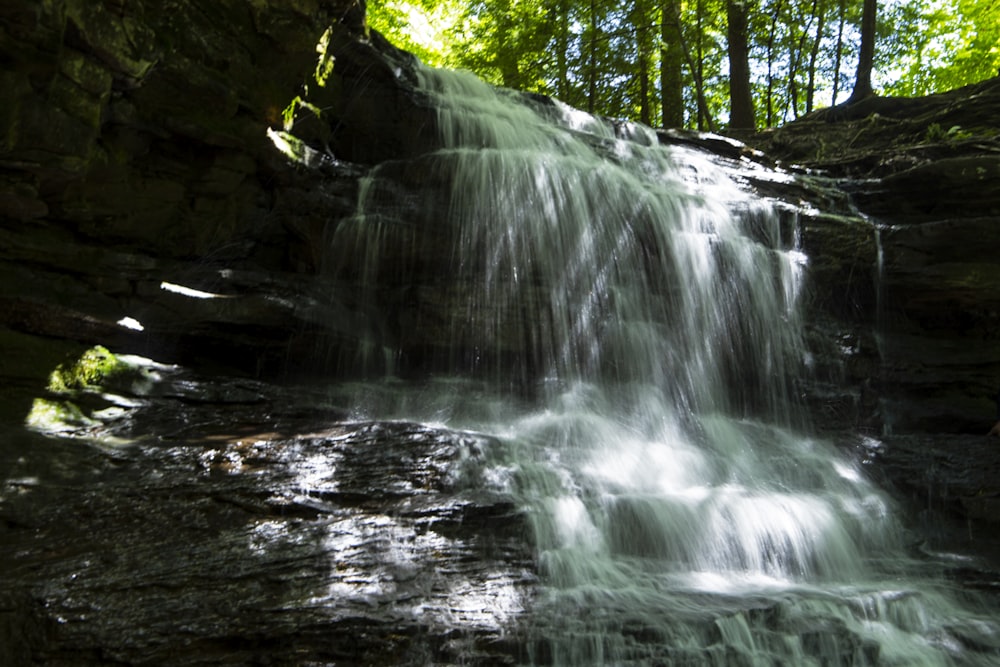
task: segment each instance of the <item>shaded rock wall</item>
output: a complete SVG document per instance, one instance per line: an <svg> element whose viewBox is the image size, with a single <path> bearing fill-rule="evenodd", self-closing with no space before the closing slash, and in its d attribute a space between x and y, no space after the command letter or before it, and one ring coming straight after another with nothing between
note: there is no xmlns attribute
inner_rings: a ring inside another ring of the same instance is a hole
<svg viewBox="0 0 1000 667"><path fill-rule="evenodd" d="M3 214L16 220L54 219L84 236L181 257L204 254L257 222L269 209L259 182L275 161L263 128L281 121L281 113L315 66L317 39L338 12L343 14L345 2L250 3L241 1L210 4L189 2L141 3L64 1L41 4L15 1L4 4L3 83L11 101L3 109Z"/></svg>
<svg viewBox="0 0 1000 667"><path fill-rule="evenodd" d="M1000 153L1000 137L995 120L1000 112L1000 77L961 89L920 99L871 98L852 107L824 110L752 139L751 143L786 165L794 165L834 180L859 212L870 220L876 260L858 275L871 286L866 308L830 318L828 308L813 322L829 322L815 329L821 344L834 332L870 320L857 329L875 354L853 354L853 345L845 346L855 371L845 373L842 388L859 387L860 422L882 439L872 468L914 508L930 542L948 550L962 543L986 552L996 562L995 528L1000 491L991 476L997 465L998 442L984 435L997 417L995 399L1000 378ZM809 255L842 264L849 253L835 251ZM828 294L845 284L843 271L837 279L822 282ZM849 407L850 401L827 400L818 405Z"/></svg>
<svg viewBox="0 0 1000 667"><path fill-rule="evenodd" d="M212 362L247 372L275 371L295 362L288 346L322 349L339 336L350 336L351 323L339 317L336 295L318 294L309 279L315 261L310 219L327 219L353 207L358 170L346 164L323 175L300 173L278 152L268 137L268 129L282 127L284 110L314 77L318 62L317 44L328 30L345 41L365 34L363 4L355 0L254 0L134 2L80 0L10 1L0 6L0 85L6 90L0 120L0 320L7 355L3 374L31 382L44 368L31 350L43 350L36 337L67 348L97 342L170 360ZM226 298L199 301L160 289L164 281ZM115 324L129 316L144 326L142 333Z"/></svg>
<svg viewBox="0 0 1000 667"><path fill-rule="evenodd" d="M785 165L798 165L838 180L841 189L850 194L853 205L879 229L876 280L877 295L874 328L879 337L879 362L870 379L880 401L879 417L888 432L986 433L996 412L994 401L1000 381L1000 182L1000 137L995 120L1000 111L1000 77L961 89L917 99L872 98L857 105L824 110L750 140Z"/></svg>

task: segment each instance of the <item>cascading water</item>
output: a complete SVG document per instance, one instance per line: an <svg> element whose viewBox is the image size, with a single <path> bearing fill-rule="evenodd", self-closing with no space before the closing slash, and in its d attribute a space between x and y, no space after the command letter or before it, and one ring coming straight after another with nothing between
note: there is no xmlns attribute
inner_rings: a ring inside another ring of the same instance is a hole
<svg viewBox="0 0 1000 667"><path fill-rule="evenodd" d="M543 586L526 622L524 663L547 664L822 665L907 665L996 664L996 625L904 549L904 536L887 499L866 479L858 463L828 442L808 436L808 421L793 391L805 357L798 302L808 262L796 246L794 218L745 193L725 171L697 151L661 145L650 129L610 124L551 101L525 101L459 73L424 70L421 86L437 108L442 148L407 168L384 164L369 177L355 217L340 224L331 241L333 269L360 260L370 310L380 308L379 284L423 281L404 330L434 326L448 341L437 379L390 405L362 400L358 410L375 417L404 416L492 433L500 443L468 478L512 496L529 517ZM373 324L373 343L354 366L392 370L401 350ZM418 279L414 263L430 254L440 265ZM428 315L433 300L452 302L447 317Z"/></svg>

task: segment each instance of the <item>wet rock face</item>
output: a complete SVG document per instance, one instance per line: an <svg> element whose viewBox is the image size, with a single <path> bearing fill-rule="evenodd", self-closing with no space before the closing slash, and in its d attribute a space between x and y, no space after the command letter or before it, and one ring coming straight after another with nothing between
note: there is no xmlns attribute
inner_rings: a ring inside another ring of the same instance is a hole
<svg viewBox="0 0 1000 667"><path fill-rule="evenodd" d="M859 191L857 197L886 227L882 233L884 256L884 359L887 411L891 418L890 426L901 432L930 431L982 434L987 431L997 410L992 402L1000 381L1000 260L995 251L1000 245L1000 193L997 189L999 161L995 155L977 155L937 160L888 177L879 184Z"/></svg>
<svg viewBox="0 0 1000 667"><path fill-rule="evenodd" d="M875 459L874 471L883 473L913 506L927 508L926 524L944 545L970 539L997 551L989 536L999 516L996 501L1000 493L989 480L998 459L998 443L985 437L996 417L995 399L1000 381L1000 243L1000 194L997 173L1000 143L993 120L1000 111L1000 77L956 91L917 99L872 98L854 107L824 110L755 139L753 144L786 164L797 163L833 178L871 224L875 263L855 265L862 273L835 271L822 284L835 291L859 275L872 287L866 307L855 313L844 312L836 297L814 322L813 338L821 342L840 339L847 354L841 356L859 388L854 400L835 389L852 384L831 382L831 399L815 401L818 412L832 406L839 413L857 404L869 416L869 432L886 436L886 451ZM820 252L809 257L819 257L821 266L843 267L850 252ZM864 247L824 225L823 239L834 238L836 248ZM949 516L969 521L966 533L948 533ZM870 317L870 325L853 330L861 335L837 335Z"/></svg>
<svg viewBox="0 0 1000 667"><path fill-rule="evenodd" d="M38 661L48 664L227 664L265 660L283 664L502 664L513 661L517 649L506 637L516 631L536 583L525 523L508 498L490 491L474 471L496 442L481 436L405 423L344 422L318 395L255 383L206 381L172 367L154 366L158 381L140 396L119 389L117 407L88 412L101 417L84 424L49 423L47 436L9 428L2 439L0 463L7 472L0 496L0 658L6 665Z"/></svg>
<svg viewBox="0 0 1000 667"><path fill-rule="evenodd" d="M894 417L897 432L943 432L984 434L992 425L997 409L994 400L1000 380L1000 263L994 250L1000 246L1000 230L995 217L979 215L970 217L949 217L917 224L896 225L884 232L886 317L884 362L888 411Z"/></svg>
<svg viewBox="0 0 1000 667"><path fill-rule="evenodd" d="M275 378L349 371L366 344L396 346L409 370L429 370L449 362L443 325L464 294L435 280L452 241L435 229L435 207L421 208L422 251L406 260L409 236L387 242L382 281L372 295L359 295L356 275L334 275L327 247L331 224L354 213L361 180L373 164L398 173L399 198L425 192L432 175L419 158L435 141L434 113L413 89L409 58L365 30L358 0L139 0L5 0L0 7L0 81L6 100L0 111L0 376L3 422L21 424L51 369L93 344L222 373ZM310 409L261 385L233 381L199 389L183 378L159 388L155 403L99 424L82 421L46 439L14 429L0 443L7 478L0 505L0 662L198 662L204 655L251 660L263 653L302 662L495 664L513 660L520 608L534 584L523 520L506 499L481 492L460 463L489 451L489 439L409 424L349 424L337 408ZM996 139L973 131L996 123L988 85L965 117L948 101L912 123L898 105L873 107L857 117L823 119L827 134L807 125L780 130L762 147L775 158L820 169L779 187L764 180L752 185L768 196L810 204L795 215L809 266L807 333L813 374L803 393L818 426L827 430L986 432L1000 378L1000 291ZM966 475L989 450L969 447L941 466L941 488ZM731 143L664 132L660 140L700 145L737 164L747 155ZM918 487L927 458L882 459L905 489ZM969 488L955 511L994 521L996 508ZM78 441L100 434L132 443L117 450ZM346 244L332 254L349 264L358 254ZM851 154L833 150L856 140L869 150ZM893 151L890 134L916 144ZM923 146L935 123L942 138Z"/></svg>
<svg viewBox="0 0 1000 667"><path fill-rule="evenodd" d="M923 434L888 436L880 441L868 440L876 446L865 453L874 476L901 499L914 527L925 541L920 548L926 552L967 553L972 558L953 558L951 576L970 588L997 592L1000 578L1000 540L996 528L1000 510L1000 459L997 455L998 440L977 435L958 435L953 433Z"/></svg>
<svg viewBox="0 0 1000 667"><path fill-rule="evenodd" d="M786 164L798 163L838 179L858 209L879 228L874 282L878 296L872 330L878 334L879 352L870 383L879 400L878 419L889 432L985 433L991 427L996 410L993 400L1000 380L1000 264L995 252L998 245L1000 142L993 119L1000 111L1000 77L954 91L916 99L872 98L852 107L823 110L753 139L755 145ZM836 262L845 255L832 252Z"/></svg>

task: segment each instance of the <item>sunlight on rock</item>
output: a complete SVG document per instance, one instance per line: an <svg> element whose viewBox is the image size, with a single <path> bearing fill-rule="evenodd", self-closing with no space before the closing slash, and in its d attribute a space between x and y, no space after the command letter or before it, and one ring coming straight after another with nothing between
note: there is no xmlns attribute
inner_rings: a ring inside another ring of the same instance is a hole
<svg viewBox="0 0 1000 667"><path fill-rule="evenodd" d="M119 325L127 329L140 332L144 330L144 326L137 320L131 317L125 317L115 322Z"/></svg>
<svg viewBox="0 0 1000 667"><path fill-rule="evenodd" d="M36 398L25 420L25 425L42 433L72 433L82 429L99 425L100 422L85 415L81 409L71 402L67 401L57 401L40 398Z"/></svg>
<svg viewBox="0 0 1000 667"><path fill-rule="evenodd" d="M278 151L291 161L313 169L332 162L332 158L324 153L316 150L289 132L283 131L278 131L268 128L267 135L269 139Z"/></svg>
<svg viewBox="0 0 1000 667"><path fill-rule="evenodd" d="M447 595L447 605L441 608L447 618L453 622L474 627L502 627L524 612L526 603L523 592L516 587L508 575L497 573L492 576L488 574L484 581L472 581L452 586ZM425 612L433 609L424 608Z"/></svg>
<svg viewBox="0 0 1000 667"><path fill-rule="evenodd" d="M231 295L226 295L208 292L187 287L173 283L164 281L159 284L162 290L192 298L201 299L231 298Z"/></svg>
<svg viewBox="0 0 1000 667"><path fill-rule="evenodd" d="M287 522L278 520L265 520L257 523L253 526L250 533L248 546L251 554L262 555L275 548L275 545L288 537L288 526Z"/></svg>
<svg viewBox="0 0 1000 667"><path fill-rule="evenodd" d="M333 452L309 455L294 465L294 471L296 479L296 486L300 492L307 494L320 492L327 493L336 491L338 487L336 476L338 460L340 456Z"/></svg>

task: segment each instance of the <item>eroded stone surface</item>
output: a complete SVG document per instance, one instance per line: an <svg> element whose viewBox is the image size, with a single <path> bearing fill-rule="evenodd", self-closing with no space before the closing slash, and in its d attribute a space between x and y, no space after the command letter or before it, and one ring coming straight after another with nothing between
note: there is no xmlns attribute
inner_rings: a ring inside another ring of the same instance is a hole
<svg viewBox="0 0 1000 667"><path fill-rule="evenodd" d="M484 436L406 423L339 422L319 392L284 390L250 382L205 382L172 366L152 365L156 377L139 393L72 396L89 417L86 423L37 422L34 430L6 428L0 449L4 477L0 493L0 656L6 663L86 664L109 661L133 664L226 664L265 661L281 664L501 664L514 661L518 648L510 641L530 604L536 580L524 519L510 499L489 490L477 476L477 464L496 443Z"/></svg>
<svg viewBox="0 0 1000 667"><path fill-rule="evenodd" d="M839 180L840 190L850 195L855 206L877 230L875 264L859 264L862 280L876 288L861 311L847 321L869 318L879 349L869 385L881 404L874 419L892 433L983 433L991 426L996 410L993 399L1000 380L1000 305L998 241L1000 206L997 171L1000 142L993 119L1000 108L1000 77L926 98L873 98L852 106L823 110L748 140L781 164L798 166ZM809 253L821 264L846 262L841 243L831 252ZM835 292L845 279L843 271L820 283ZM835 309L851 303L834 299Z"/></svg>

